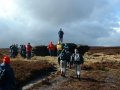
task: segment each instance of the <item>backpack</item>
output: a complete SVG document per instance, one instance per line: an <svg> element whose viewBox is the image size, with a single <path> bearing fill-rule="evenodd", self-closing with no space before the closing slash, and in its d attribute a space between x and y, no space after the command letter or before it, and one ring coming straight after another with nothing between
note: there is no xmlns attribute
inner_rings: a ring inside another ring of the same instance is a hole
<svg viewBox="0 0 120 90"><path fill-rule="evenodd" d="M0 66L0 85L4 83L5 79L5 68L4 68Z"/></svg>
<svg viewBox="0 0 120 90"><path fill-rule="evenodd" d="M80 61L80 55L81 54L78 53L74 54L74 61Z"/></svg>
<svg viewBox="0 0 120 90"><path fill-rule="evenodd" d="M74 55L74 63L77 64L83 64L84 62L84 60L82 56L78 53L77 53L75 54Z"/></svg>
<svg viewBox="0 0 120 90"><path fill-rule="evenodd" d="M66 60L66 52L61 52L60 56L60 60Z"/></svg>

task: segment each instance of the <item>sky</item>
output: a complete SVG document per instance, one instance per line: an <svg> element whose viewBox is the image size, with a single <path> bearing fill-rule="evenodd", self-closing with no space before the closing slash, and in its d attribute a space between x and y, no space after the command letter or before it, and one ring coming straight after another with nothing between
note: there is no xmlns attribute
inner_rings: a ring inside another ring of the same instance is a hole
<svg viewBox="0 0 120 90"><path fill-rule="evenodd" d="M38 45L48 45L51 41L55 44L57 44L58 40L58 32L61 27L64 32L63 42L66 43L72 43L85 45L96 46L120 46L120 0L0 0L0 47L8 47L12 44L27 44L29 41L33 46Z"/></svg>

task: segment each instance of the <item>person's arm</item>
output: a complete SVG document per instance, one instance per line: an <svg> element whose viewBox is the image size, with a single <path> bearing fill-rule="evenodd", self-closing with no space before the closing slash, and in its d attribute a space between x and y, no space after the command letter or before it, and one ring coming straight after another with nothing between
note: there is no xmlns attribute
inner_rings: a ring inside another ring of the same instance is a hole
<svg viewBox="0 0 120 90"><path fill-rule="evenodd" d="M84 59L82 55L81 56L81 64L85 63L84 62Z"/></svg>
<svg viewBox="0 0 120 90"><path fill-rule="evenodd" d="M74 60L74 54L72 54L70 58L70 61L73 62Z"/></svg>

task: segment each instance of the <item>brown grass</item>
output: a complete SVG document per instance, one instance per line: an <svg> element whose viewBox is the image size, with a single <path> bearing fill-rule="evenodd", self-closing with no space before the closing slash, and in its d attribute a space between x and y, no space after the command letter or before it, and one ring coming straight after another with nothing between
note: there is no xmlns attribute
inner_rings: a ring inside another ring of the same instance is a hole
<svg viewBox="0 0 120 90"><path fill-rule="evenodd" d="M75 78L71 78L67 81L63 83L54 90L67 90L69 87L69 90L119 90L120 82L120 62L101 62L103 63L97 62L99 63L93 63L88 65L84 65L82 68L85 70L82 70L81 74L81 78L80 82L79 80ZM103 69L108 68L110 68L107 71ZM75 74L72 75L75 77Z"/></svg>
<svg viewBox="0 0 120 90"><path fill-rule="evenodd" d="M53 71L54 67L52 66L53 65L43 61L30 61L16 60L17 61L12 61L11 64L14 70L17 84L17 87L20 87L25 84L34 79L38 77L40 77L44 75L49 74L50 71Z"/></svg>

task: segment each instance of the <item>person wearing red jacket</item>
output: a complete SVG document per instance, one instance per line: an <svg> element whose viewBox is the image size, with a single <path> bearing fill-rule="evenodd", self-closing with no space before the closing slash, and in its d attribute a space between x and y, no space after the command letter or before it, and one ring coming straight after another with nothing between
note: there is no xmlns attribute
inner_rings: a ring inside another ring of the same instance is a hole
<svg viewBox="0 0 120 90"><path fill-rule="evenodd" d="M32 46L31 46L29 42L26 46L26 49L27 59L31 59Z"/></svg>
<svg viewBox="0 0 120 90"><path fill-rule="evenodd" d="M51 41L50 44L49 43L48 48L50 56L54 56L55 45L54 47L54 45Z"/></svg>

